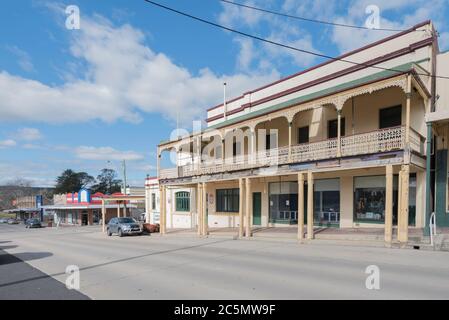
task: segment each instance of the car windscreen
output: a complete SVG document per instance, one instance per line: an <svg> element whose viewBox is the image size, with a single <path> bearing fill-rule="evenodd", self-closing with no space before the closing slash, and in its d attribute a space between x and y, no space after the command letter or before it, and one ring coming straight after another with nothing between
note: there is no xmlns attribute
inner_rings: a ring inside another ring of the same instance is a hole
<svg viewBox="0 0 449 320"><path fill-rule="evenodd" d="M123 217L125 218L118 218L118 222L121 223L133 223L137 222L132 218L129 218Z"/></svg>

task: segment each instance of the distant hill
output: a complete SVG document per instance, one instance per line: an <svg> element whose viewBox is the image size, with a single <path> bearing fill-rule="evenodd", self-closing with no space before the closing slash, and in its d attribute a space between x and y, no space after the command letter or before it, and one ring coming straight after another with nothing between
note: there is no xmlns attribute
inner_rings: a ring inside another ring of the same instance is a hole
<svg viewBox="0 0 449 320"><path fill-rule="evenodd" d="M16 186L6 185L8 186L0 186L0 210L5 210L14 208L13 204L13 200L17 199L19 197L28 196L43 195L44 200L44 204L52 203L53 192L54 188L40 187Z"/></svg>

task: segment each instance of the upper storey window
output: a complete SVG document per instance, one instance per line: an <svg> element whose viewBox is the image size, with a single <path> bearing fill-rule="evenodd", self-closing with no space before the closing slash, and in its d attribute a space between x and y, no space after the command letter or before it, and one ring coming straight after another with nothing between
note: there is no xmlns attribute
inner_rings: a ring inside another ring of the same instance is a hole
<svg viewBox="0 0 449 320"><path fill-rule="evenodd" d="M401 117L402 107L403 106L399 105L398 106L390 107L382 109L379 110L379 129L381 129L399 126L401 125Z"/></svg>

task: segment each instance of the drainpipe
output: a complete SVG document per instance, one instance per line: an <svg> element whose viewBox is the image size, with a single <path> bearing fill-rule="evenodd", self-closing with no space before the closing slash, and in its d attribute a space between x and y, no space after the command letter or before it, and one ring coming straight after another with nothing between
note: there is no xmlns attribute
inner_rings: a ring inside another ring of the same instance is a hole
<svg viewBox="0 0 449 320"><path fill-rule="evenodd" d="M426 195L425 199L426 209L425 214L424 233L425 237L430 235L429 228L429 221L431 213L432 206L431 199L431 155L432 137L433 139L432 132L432 123L427 121L427 137L426 142L427 140L426 153Z"/></svg>
<svg viewBox="0 0 449 320"><path fill-rule="evenodd" d="M430 236L429 227L429 221L432 209L431 194L430 189L431 191L431 150L433 135L431 122L426 122L427 129L427 133L426 164L426 207L424 229L424 236ZM433 40L431 50L432 59L431 72L432 76L431 81L431 99L430 112L435 112L436 96L436 77L435 77L437 69L437 34L434 29L431 23L430 29L432 36Z"/></svg>

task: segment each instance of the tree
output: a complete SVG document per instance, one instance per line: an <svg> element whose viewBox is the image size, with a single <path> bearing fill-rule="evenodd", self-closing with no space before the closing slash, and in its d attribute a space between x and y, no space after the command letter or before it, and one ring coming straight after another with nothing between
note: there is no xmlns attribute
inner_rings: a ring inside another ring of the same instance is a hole
<svg viewBox="0 0 449 320"><path fill-rule="evenodd" d="M61 175L57 177L56 182L57 182L54 193L57 194L74 192L78 192L81 188L85 188L91 185L95 182L95 178L91 176L85 172L76 172L70 169L66 169Z"/></svg>
<svg viewBox="0 0 449 320"><path fill-rule="evenodd" d="M95 184L92 188L92 193L99 192L106 194L111 194L115 192L120 192L121 188L122 180L118 179L117 178L117 173L112 169L105 168L101 170L101 172L97 177L97 184Z"/></svg>

